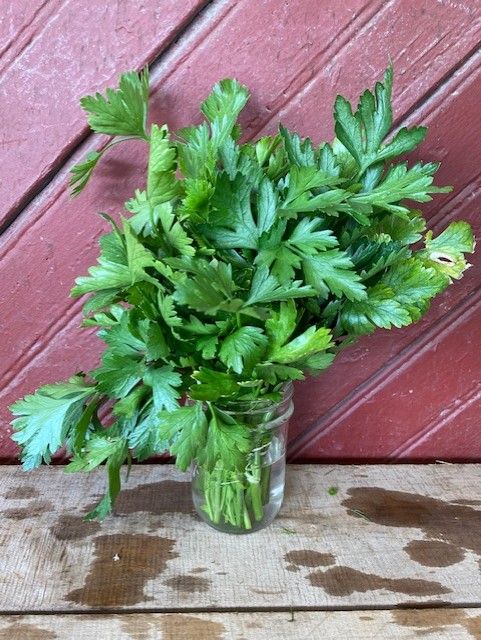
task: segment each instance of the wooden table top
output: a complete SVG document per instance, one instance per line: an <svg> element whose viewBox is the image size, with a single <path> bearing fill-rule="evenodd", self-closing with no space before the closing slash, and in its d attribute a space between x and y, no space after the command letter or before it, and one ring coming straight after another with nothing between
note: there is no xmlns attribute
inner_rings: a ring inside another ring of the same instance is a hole
<svg viewBox="0 0 481 640"><path fill-rule="evenodd" d="M116 514L102 524L81 519L105 488L103 474L66 476L60 467L45 468L26 474L17 466L1 467L0 498L2 525L0 536L0 640L98 639L249 640L323 638L331 639L481 638L481 465L440 464L427 466L345 466L321 465L289 466L285 503L276 521L263 531L243 536L220 534L199 521L191 509L189 477L166 465L135 466L117 504Z"/></svg>

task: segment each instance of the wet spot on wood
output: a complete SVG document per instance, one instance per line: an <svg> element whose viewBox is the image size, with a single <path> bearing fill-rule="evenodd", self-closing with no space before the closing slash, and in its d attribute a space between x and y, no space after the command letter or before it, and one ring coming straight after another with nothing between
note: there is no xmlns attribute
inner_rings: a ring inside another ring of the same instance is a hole
<svg viewBox="0 0 481 640"><path fill-rule="evenodd" d="M32 503L27 506L23 507L5 509L1 514L5 518L18 521L40 516L44 513L53 511L54 508L51 502L45 501L38 501Z"/></svg>
<svg viewBox="0 0 481 640"><path fill-rule="evenodd" d="M54 525L50 527L50 531L57 540L62 540L64 541L85 538L94 534L100 530L100 523L93 521L86 521L80 516L65 514L59 517Z"/></svg>
<svg viewBox="0 0 481 640"><path fill-rule="evenodd" d="M163 635L166 639L195 638L195 640L223 640L225 637L224 633L226 630L223 624L203 618L180 614L166 614L162 619L161 623Z"/></svg>
<svg viewBox="0 0 481 640"><path fill-rule="evenodd" d="M18 500L29 499L39 497L40 493L35 487L24 485L26 486L22 486L14 487L8 490L5 495L5 499L13 499Z"/></svg>
<svg viewBox="0 0 481 640"><path fill-rule="evenodd" d="M296 565L290 564L286 566L286 570L290 572L298 572L300 571L300 567Z"/></svg>
<svg viewBox="0 0 481 640"><path fill-rule="evenodd" d="M392 611L393 620L397 625L416 629L416 637L428 636L434 633L438 633L435 637L441 637L440 632L446 638L445 631L447 627L457 626L461 626L469 633L471 637L477 640L481 639L481 616L468 616L466 612L461 609L421 609L417 610L400 610Z"/></svg>
<svg viewBox="0 0 481 640"><path fill-rule="evenodd" d="M465 551L460 547L440 541L434 540L413 540L406 545L404 549L411 559L424 566L433 567L446 567L461 562L465 556Z"/></svg>
<svg viewBox="0 0 481 640"><path fill-rule="evenodd" d="M193 509L190 483L167 480L161 482L144 484L134 488L123 490L118 497L115 508L116 514L130 514L140 512L146 512L155 515L162 515L166 513L182 513L189 514L193 513Z"/></svg>
<svg viewBox="0 0 481 640"><path fill-rule="evenodd" d="M335 557L330 553L322 553L314 550L302 549L300 550L293 550L285 554L284 558L288 563L299 566L310 567L329 566L335 564Z"/></svg>
<svg viewBox="0 0 481 640"><path fill-rule="evenodd" d="M405 578L389 578L367 573L345 566L337 566L324 571L317 571L309 574L308 578L312 586L321 587L329 594L335 596L347 596L356 592L363 593L370 591L385 590L396 593L419 596L427 596L448 593L452 591L438 582L421 579Z"/></svg>
<svg viewBox="0 0 481 640"><path fill-rule="evenodd" d="M481 526L481 511L464 505L459 505L422 495L376 488L351 488L348 493L350 497L341 503L349 510L359 510L372 522L386 526L419 528L429 538L438 538L457 546L471 550L481 556L481 537L479 533Z"/></svg>
<svg viewBox="0 0 481 640"><path fill-rule="evenodd" d="M173 550L175 543L172 539L142 534L129 535L125 534L116 534L112 535L101 535L94 539L95 555L83 587L70 592L65 598L69 601L94 607L131 605L151 599L144 595L144 587L147 581L159 576L166 568L168 561L178 556Z"/></svg>
<svg viewBox="0 0 481 640"><path fill-rule="evenodd" d="M59 637L52 631L29 624L20 623L16 623L8 627L0 630L0 640L54 640Z"/></svg>
<svg viewBox="0 0 481 640"><path fill-rule="evenodd" d="M122 628L128 636L130 640L145 640L148 638L152 637L152 631L159 633L158 632L158 623L154 617L140 613L141 614L132 613L127 615L119 617ZM94 614L88 613L89 618ZM102 616L105 621L105 615L102 615Z"/></svg>
<svg viewBox="0 0 481 640"><path fill-rule="evenodd" d="M206 592L210 589L211 581L206 578L184 574L171 577L164 582L164 584L179 592L187 593Z"/></svg>

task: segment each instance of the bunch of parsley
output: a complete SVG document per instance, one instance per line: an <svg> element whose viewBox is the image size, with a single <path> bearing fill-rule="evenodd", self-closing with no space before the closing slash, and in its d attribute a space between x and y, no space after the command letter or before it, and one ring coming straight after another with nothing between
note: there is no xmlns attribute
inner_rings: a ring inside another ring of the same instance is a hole
<svg viewBox="0 0 481 640"><path fill-rule="evenodd" d="M334 109L336 139L318 146L281 126L277 135L242 144L238 117L249 97L248 89L232 79L221 80L200 107L206 121L171 134L167 126L147 125L149 83L147 72L122 74L118 88L81 99L93 131L116 137L72 169L73 195L82 191L103 154L115 143L134 138L149 144L146 184L125 204L126 214L117 222L108 218L112 230L100 238L99 262L75 282L72 296L86 296L84 326L97 326L106 345L100 365L87 375L80 373L65 382L45 386L12 405L14 440L21 446L23 466L28 470L48 461L62 445L73 456L65 471L89 471L106 462L108 493L89 517L106 517L120 489L120 469L134 457L141 460L168 449L183 471L195 460L209 468L244 471L253 444L248 425L227 423L218 408L234 401L274 396L286 381L299 380L327 369L340 349L379 327L387 329L409 325L425 314L431 301L468 267L464 254L473 251L474 239L467 222L453 222L437 237L426 231L426 221L412 203L422 203L449 189L432 185L439 164L396 160L424 141L425 127L402 128L392 137L391 68L373 92L364 91L355 113L347 100L338 95ZM106 427L98 416L104 402L112 407L113 422Z"/></svg>

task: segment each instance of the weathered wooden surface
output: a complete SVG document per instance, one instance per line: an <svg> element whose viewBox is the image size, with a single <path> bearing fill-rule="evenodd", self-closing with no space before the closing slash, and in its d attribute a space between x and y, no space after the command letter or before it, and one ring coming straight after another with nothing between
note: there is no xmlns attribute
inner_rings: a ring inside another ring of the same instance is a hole
<svg viewBox="0 0 481 640"><path fill-rule="evenodd" d="M480 136L479 95L481 88L481 6L479 0L354 0L348 3L264 0L214 0L201 12L206 2L162 3L146 0L139 11L127 2L101 4L21 0L8 3L0 22L0 102L5 102L2 130L1 220L14 221L1 238L0 257L2 265L2 340L0 346L0 456L11 460L16 451L9 437L7 404L38 386L95 366L101 346L92 333L80 330L80 302L67 297L74 278L94 263L98 250L96 238L106 228L94 211L118 214L123 203L142 182L146 149L134 143L113 150L90 187L79 199L69 202L66 188L70 166L102 141L89 137L79 146L87 130L77 99L82 93L111 84L119 70L153 61L153 118L177 128L198 119L198 104L218 78L233 74L252 88L253 98L242 120L247 137L274 131L277 119L317 141L333 135L331 111L335 94L341 92L352 98L380 77L389 59L394 63L396 77L394 102L397 124L429 124L430 135L418 154L426 160L443 160L439 181L454 184L456 191L425 206L432 224L438 231L452 219L467 218L481 234ZM293 460L481 459L481 440L478 436L481 364L473 347L479 340L481 252L472 257L474 267L436 302L424 322L401 331L381 332L345 352L325 375L298 386L290 449Z"/></svg>
<svg viewBox="0 0 481 640"><path fill-rule="evenodd" d="M73 627L75 640L91 640L96 637L105 640L287 640L343 640L350 638L357 640L412 640L419 637L431 639L446 638L450 640L469 640L481 638L481 609L437 609L409 610L386 611L348 611L316 612L312 611L238 613L216 613L120 614L100 615L90 614L43 616L0 616L0 640L71 640Z"/></svg>
<svg viewBox="0 0 481 640"><path fill-rule="evenodd" d="M205 525L192 514L188 478L169 466L136 466L118 503L117 515L102 523L82 521L82 515L103 491L102 475L67 477L60 468L45 468L27 475L18 467L2 467L0 555L0 613L105 612L184 612L297 610L305 608L322 610L408 607L481 606L481 535L481 503L479 496L481 465L450 465L382 467L316 466L292 466L289 470L286 500L280 515L268 529L246 536L221 535Z"/></svg>

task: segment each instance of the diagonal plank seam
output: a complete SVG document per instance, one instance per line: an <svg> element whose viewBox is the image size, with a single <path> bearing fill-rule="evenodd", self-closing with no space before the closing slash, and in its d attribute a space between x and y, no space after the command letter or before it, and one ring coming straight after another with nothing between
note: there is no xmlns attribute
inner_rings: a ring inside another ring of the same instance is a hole
<svg viewBox="0 0 481 640"><path fill-rule="evenodd" d="M45 347L54 336L61 335L65 329L70 328L76 323L80 324L82 316L82 300L80 299L74 301L68 306L63 315L56 319L42 336L44 340L40 341L36 340L23 350L21 355L16 361L14 366L6 370L3 376L0 380L2 384L2 389L1 394L5 393L9 391L18 374L30 363L34 363L37 357L41 355Z"/></svg>
<svg viewBox="0 0 481 640"><path fill-rule="evenodd" d="M24 609L0 610L0 616L45 616L68 615L74 617L79 616L100 615L159 614L247 613L271 613L312 612L375 611L420 610L428 609L433 610L467 609L480 610L480 603L474 601L458 602L441 602L432 600L423 602L410 601L404 604L369 604L365 603L355 604L331 604L323 606L315 605L266 605L254 606L240 605L223 607L214 605L210 606L198 607L186 606L181 608L173 607L145 607L140 608L130 607L102 607L87 609L72 610L72 608L36 609Z"/></svg>
<svg viewBox="0 0 481 640"><path fill-rule="evenodd" d="M449 93L459 90L470 79L473 74L477 72L481 58L480 41L477 41L475 46L454 65L448 70L430 91L417 101L399 118L394 120L394 126L398 128L411 125L419 117L417 112L426 110L424 117L434 115L439 109L443 107L443 101L436 101L444 92L447 86L449 86ZM471 69L468 66L473 65Z"/></svg>
<svg viewBox="0 0 481 640"><path fill-rule="evenodd" d="M452 220L457 213L457 208L466 202L468 198L475 200L480 195L481 189L481 183L478 183L481 177L481 171L475 175L467 185L457 192L455 196L449 200L440 208L438 212L431 217L429 221L429 227L436 233L441 230L441 225L443 226Z"/></svg>
<svg viewBox="0 0 481 640"><path fill-rule="evenodd" d="M395 0L389 0L383 4L379 3L371 2L362 8L350 24L348 28L344 30L342 37L337 37L332 40L300 69L298 75L294 77L290 84L283 92L285 99L281 101L271 113L267 119L263 121L259 127L253 131L248 126L249 137L254 138L273 121L280 112L284 108L296 98L301 97L309 88L316 79L319 69L319 64L322 60L325 53L330 52L329 60L330 64L336 59L352 40L353 32L358 36L370 28L371 23L385 13L390 6ZM309 70L313 64L318 64L308 78L297 86L295 84L297 77L303 77ZM371 12L358 24L358 20L367 13L369 8ZM331 46L338 41L338 46L332 51ZM292 86L292 92L288 92Z"/></svg>
<svg viewBox="0 0 481 640"><path fill-rule="evenodd" d="M417 433L391 452L390 455L396 458L403 456L407 456L413 449L424 442L432 435L437 432L481 399L481 382L477 382L474 386L470 388L467 392L457 397L455 402L451 403L452 408L448 408L443 411L442 415L436 416L424 429Z"/></svg>

